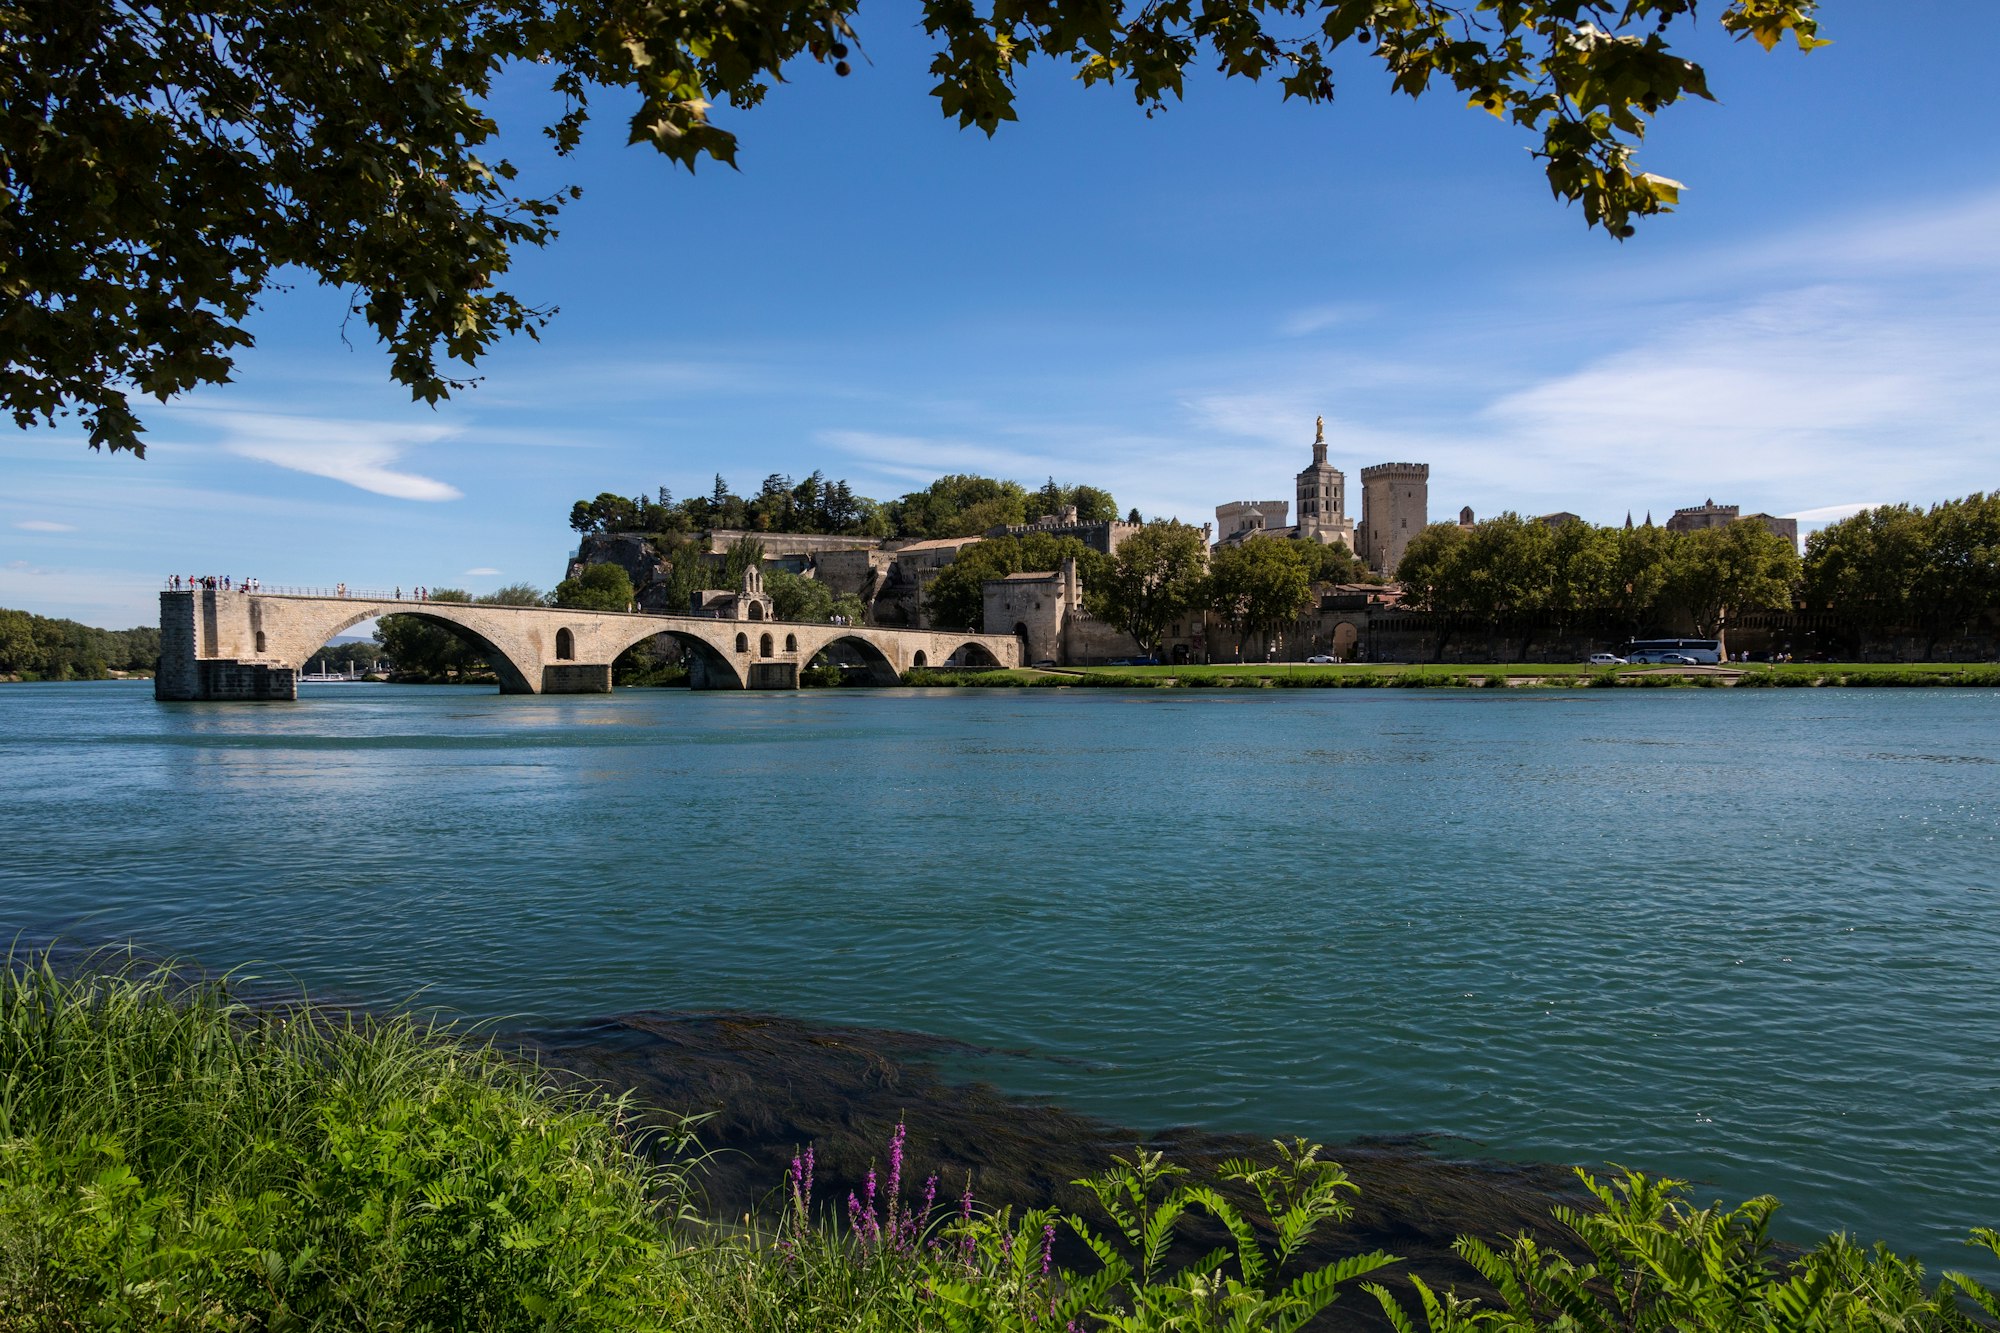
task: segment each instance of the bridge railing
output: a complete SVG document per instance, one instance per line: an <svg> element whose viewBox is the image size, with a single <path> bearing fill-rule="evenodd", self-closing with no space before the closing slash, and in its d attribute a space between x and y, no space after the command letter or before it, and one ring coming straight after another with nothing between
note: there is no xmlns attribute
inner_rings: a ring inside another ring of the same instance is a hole
<svg viewBox="0 0 2000 1333"><path fill-rule="evenodd" d="M184 584L177 591L214 591L221 594L294 597L321 600L400 602L415 605L432 604L437 599L416 597L412 587L389 589L331 586L327 587L259 584L254 587L239 586L213 589L191 588ZM556 608L535 605L525 606L497 603L473 602L454 599L437 604L451 605L477 605L485 609L548 611Z"/></svg>

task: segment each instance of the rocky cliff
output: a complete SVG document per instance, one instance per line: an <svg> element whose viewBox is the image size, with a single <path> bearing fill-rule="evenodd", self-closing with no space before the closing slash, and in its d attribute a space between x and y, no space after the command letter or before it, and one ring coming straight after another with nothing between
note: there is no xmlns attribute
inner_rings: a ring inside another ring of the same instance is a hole
<svg viewBox="0 0 2000 1333"><path fill-rule="evenodd" d="M653 545L646 535L638 533L612 533L608 534L588 534L583 537L577 554L571 559L565 577L576 577L586 565L610 563L623 568L631 580L639 609L647 612L686 614L688 606L668 604L668 582L674 567Z"/></svg>

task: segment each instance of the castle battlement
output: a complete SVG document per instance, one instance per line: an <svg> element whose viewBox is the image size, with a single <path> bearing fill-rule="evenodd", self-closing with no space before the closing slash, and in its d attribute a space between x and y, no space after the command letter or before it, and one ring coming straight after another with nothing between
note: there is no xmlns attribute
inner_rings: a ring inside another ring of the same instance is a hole
<svg viewBox="0 0 2000 1333"><path fill-rule="evenodd" d="M1364 481L1378 477L1405 476L1427 479L1431 465L1422 463L1391 462L1364 467L1360 474Z"/></svg>

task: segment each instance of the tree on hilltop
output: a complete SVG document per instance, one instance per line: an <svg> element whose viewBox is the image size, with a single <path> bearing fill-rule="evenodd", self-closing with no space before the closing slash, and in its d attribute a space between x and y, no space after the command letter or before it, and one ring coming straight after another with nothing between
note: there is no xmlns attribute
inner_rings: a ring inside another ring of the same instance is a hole
<svg viewBox="0 0 2000 1333"><path fill-rule="evenodd" d="M555 313L499 286L520 247L546 245L576 187L524 191L511 161L487 156L500 129L492 114L495 77L519 67L546 77L564 109L545 129L560 154L577 148L595 95L610 88L638 94L628 133L680 165L735 160L736 136L709 118L713 107L752 108L800 61L816 61L848 74L857 0L383 0L194 0L168 7L137 0L45 0L0 8L0 285L9 297L0 317L0 401L22 427L77 416L93 446L144 454L131 392L168 400L202 384L225 383L252 336L244 325L271 284L289 270L350 293L351 309L389 349L392 378L432 403L467 385L466 371L505 334L535 334ZM1671 209L1680 186L1638 169L1633 156L1654 114L1685 97L1709 97L1702 69L1670 48L1694 25L1698 0L1168 0L1146 4L1075 0L980 6L961 0L922 0L921 23L936 46L933 93L945 115L990 134L1013 118L1020 72L1042 61L1070 63L1083 83L1125 89L1149 116L1182 95L1189 67L1210 62L1226 76L1274 83L1284 98L1330 102L1341 52L1366 52L1412 97L1447 85L1479 109L1530 129L1554 195L1580 205L1586 224L1625 237L1638 217ZM1726 0L1720 24L1771 49L1789 33L1802 50L1817 45L1816 0Z"/></svg>
<svg viewBox="0 0 2000 1333"><path fill-rule="evenodd" d="M559 583L555 592L555 605L562 607L601 611L622 612L630 609L635 593L628 573L620 566L608 563L594 563L586 566L573 578L568 578Z"/></svg>

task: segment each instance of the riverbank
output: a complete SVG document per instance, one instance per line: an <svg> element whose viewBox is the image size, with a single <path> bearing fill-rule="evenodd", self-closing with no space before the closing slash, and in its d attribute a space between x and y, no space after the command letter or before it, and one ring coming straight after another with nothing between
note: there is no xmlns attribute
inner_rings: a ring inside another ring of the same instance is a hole
<svg viewBox="0 0 2000 1333"><path fill-rule="evenodd" d="M1658 1211L1636 1176L1637 1204L1605 1186L1600 1216L1557 1226L1548 1207L1576 1196L1552 1167L1494 1167L1405 1142L1344 1144L1339 1170L1300 1148L1178 1130L1133 1151L1129 1132L936 1077L942 1044L899 1034L742 1014L638 1015L528 1041L534 1064L457 1030L281 999L248 1006L219 984L156 968L63 975L46 960L13 960L0 983L0 1071L10 1090L0 1169L0 1325L25 1333L96 1325L180 1329L394 1327L615 1330L1106 1328L1115 1310L1141 1314L1137 1327L1167 1327L1161 1316L1252 1312L1243 1328L1336 1327L1386 1323L1358 1278L1386 1280L1380 1300L1419 1302L1421 1286L1508 1301L1524 1329L1551 1327L1576 1305L1533 1295L1501 1297L1483 1277L1550 1277L1543 1259L1595 1239L1640 1306L1671 1327L1741 1302L1843 1317L1842 1328L1891 1317L1910 1331L1973 1329L1966 1301L1997 1314L1995 1296L1968 1279L1925 1283L1907 1262L1830 1242L1800 1261L1821 1280L1800 1287L1761 1243L1754 1203L1725 1221ZM1536 1232L1550 1250L1454 1255L1431 1240L1459 1228L1495 1239ZM1684 1272L1649 1271L1645 1256L1680 1241L1703 1259ZM636 1085L695 1102L695 1118L608 1092ZM1434 1333L1471 1326L1455 1314Z"/></svg>
<svg viewBox="0 0 2000 1333"><path fill-rule="evenodd" d="M2000 665L1977 663L1874 664L1852 663L1733 664L1726 666L1622 666L1605 668L1568 664L1475 664L1471 665L1274 663L1270 664L1012 669L981 672L914 670L904 674L903 683L910 686L986 688L1455 688L1653 688L2000 687Z"/></svg>

